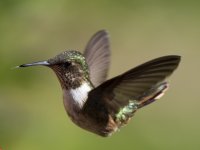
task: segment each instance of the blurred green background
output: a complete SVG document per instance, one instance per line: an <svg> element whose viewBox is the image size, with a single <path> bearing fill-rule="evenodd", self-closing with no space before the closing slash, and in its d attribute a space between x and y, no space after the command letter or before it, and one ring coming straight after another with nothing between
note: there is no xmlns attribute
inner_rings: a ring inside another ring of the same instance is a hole
<svg viewBox="0 0 200 150"><path fill-rule="evenodd" d="M106 149L119 149L178 150L176 149L186 150L190 149L195 150L200 149L200 109L199 90L200 62L199 58L200 54L200 2L196 0L185 1L171 0L131 0L125 0L121 1L117 0L88 1L58 0L1 0L0 5L0 123L0 146L4 150L39 150L72 149L76 150L81 149L91 150ZM91 36L100 29L107 29L111 35L112 60L111 69L109 74L109 78L113 77L137 65L153 58L169 54L177 54L182 56L182 63L170 79L171 85L170 89L162 99L147 107L138 111L130 123L119 132L108 138L103 138L85 131L81 129L72 123L66 114L62 100L62 92L58 80L54 74L50 69L42 67L27 68L21 69L10 69L13 67L20 64L49 58L67 49L76 49L82 51Z"/></svg>

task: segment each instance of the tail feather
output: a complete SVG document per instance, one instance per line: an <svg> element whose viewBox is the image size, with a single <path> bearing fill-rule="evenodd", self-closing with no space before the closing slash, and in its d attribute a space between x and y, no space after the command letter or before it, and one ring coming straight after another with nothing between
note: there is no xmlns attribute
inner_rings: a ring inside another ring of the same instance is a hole
<svg viewBox="0 0 200 150"><path fill-rule="evenodd" d="M153 102L158 99L159 99L164 95L166 90L168 89L169 85L167 82L162 82L164 83L161 83L148 92L148 94L147 94L140 99L142 100L140 100L138 105L137 108L141 108Z"/></svg>
<svg viewBox="0 0 200 150"><path fill-rule="evenodd" d="M167 89L168 89L168 85L169 86L167 82L163 82L159 84L158 84L155 86L142 96L141 97L141 98L137 100L129 101L129 104L126 106L120 109L120 110L116 115L115 121L118 123L118 126L124 126L122 125L127 124L130 119L138 109L143 107L149 104L162 97Z"/></svg>

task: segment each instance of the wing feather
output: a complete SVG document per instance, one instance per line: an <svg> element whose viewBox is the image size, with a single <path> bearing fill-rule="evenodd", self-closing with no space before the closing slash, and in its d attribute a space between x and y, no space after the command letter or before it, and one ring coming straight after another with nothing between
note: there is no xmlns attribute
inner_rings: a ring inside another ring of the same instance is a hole
<svg viewBox="0 0 200 150"><path fill-rule="evenodd" d="M124 73L124 74L118 76L105 82L90 92L88 99L85 105L86 107L91 104L97 103L101 103L107 108L109 113L116 115L122 108L126 108L126 110L130 108L135 108L133 103L130 104L130 101L136 101L136 103L144 102L146 106L147 103L146 100L149 100L150 96L155 97L157 93L155 92L161 93L161 91L166 89L168 85L164 81L168 76L172 74L175 69L177 68L180 61L180 56L170 55L171 56L166 56L155 59L145 63ZM126 114L129 115L131 114Z"/></svg>
<svg viewBox="0 0 200 150"><path fill-rule="evenodd" d="M106 80L106 79L110 64L110 47L108 33L104 30L100 30L102 31L97 32L90 40L87 45L85 49L84 55L88 64L90 73L90 79L93 84L95 87L99 85Z"/></svg>

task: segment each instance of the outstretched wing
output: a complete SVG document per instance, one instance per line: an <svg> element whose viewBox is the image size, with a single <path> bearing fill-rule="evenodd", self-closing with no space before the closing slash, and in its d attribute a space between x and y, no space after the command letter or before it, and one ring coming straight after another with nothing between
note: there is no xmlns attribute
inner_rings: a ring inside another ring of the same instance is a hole
<svg viewBox="0 0 200 150"><path fill-rule="evenodd" d="M85 105L85 110L87 106L88 107L94 107L94 105L100 105L105 107L108 112L112 116L114 120L123 123L127 121L133 114L137 109L151 102L152 99L158 98L161 93L167 88L167 83L162 81L171 74L177 67L180 61L180 56L170 55L172 56L166 56L155 59L145 63L137 67L132 69L125 73L107 81L91 91L89 94L88 99Z"/></svg>
<svg viewBox="0 0 200 150"><path fill-rule="evenodd" d="M107 75L110 63L110 49L108 33L104 30L100 30L102 31L97 32L90 40L87 45L85 49L84 56L86 57L86 61L89 67L90 75L90 79L95 87L99 85L106 80Z"/></svg>

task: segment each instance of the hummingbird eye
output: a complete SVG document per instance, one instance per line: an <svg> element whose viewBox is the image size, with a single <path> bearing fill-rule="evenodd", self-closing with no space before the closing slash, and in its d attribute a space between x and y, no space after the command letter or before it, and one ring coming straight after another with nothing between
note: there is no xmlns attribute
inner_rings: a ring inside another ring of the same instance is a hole
<svg viewBox="0 0 200 150"><path fill-rule="evenodd" d="M70 62L66 62L61 65L65 68L67 68L72 64Z"/></svg>

